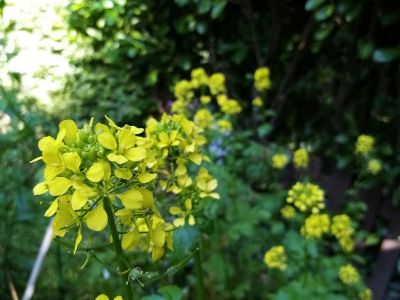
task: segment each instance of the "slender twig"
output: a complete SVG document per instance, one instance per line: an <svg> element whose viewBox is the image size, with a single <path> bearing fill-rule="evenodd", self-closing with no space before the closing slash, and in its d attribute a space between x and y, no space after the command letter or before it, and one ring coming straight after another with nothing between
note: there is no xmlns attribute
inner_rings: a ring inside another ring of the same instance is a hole
<svg viewBox="0 0 400 300"><path fill-rule="evenodd" d="M108 217L108 222L111 233L116 254L118 259L119 265L119 271L122 272L127 269L129 269L129 265L125 259L119 236L114 217L111 204L110 199L106 197L103 201L104 207ZM133 298L130 282L123 280L125 288L127 300L132 300Z"/></svg>

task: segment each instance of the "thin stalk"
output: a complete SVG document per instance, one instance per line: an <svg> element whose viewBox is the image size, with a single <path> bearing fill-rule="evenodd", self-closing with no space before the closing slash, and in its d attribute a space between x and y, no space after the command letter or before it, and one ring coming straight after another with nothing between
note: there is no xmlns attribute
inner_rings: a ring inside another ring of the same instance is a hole
<svg viewBox="0 0 400 300"><path fill-rule="evenodd" d="M206 300L204 287L203 272L201 262L200 244L198 250L194 255L194 262L196 281L197 299L200 300Z"/></svg>
<svg viewBox="0 0 400 300"><path fill-rule="evenodd" d="M114 216L111 205L110 201L107 197L103 199L104 208L108 217L108 222L109 226L112 236L114 246L116 255L118 259L120 272L122 272L129 268L129 266L125 260L124 255L115 221ZM127 300L133 300L132 292L129 280L127 282L122 278L126 293Z"/></svg>

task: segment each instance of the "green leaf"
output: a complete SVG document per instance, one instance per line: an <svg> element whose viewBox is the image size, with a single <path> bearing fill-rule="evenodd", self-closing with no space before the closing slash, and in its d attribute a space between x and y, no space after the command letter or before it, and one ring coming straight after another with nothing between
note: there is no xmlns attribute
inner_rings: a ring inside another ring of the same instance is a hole
<svg viewBox="0 0 400 300"><path fill-rule="evenodd" d="M325 2L325 0L308 0L305 5L305 10L310 11L314 10L315 9L321 5L321 4Z"/></svg>
<svg viewBox="0 0 400 300"><path fill-rule="evenodd" d="M183 293L182 289L174 285L168 285L162 287L158 290L164 297L165 300L179 300L183 299Z"/></svg>
<svg viewBox="0 0 400 300"><path fill-rule="evenodd" d="M323 21L327 19L331 16L332 16L335 10L335 6L333 5L326 5L316 11L315 15L315 19L318 21Z"/></svg>
<svg viewBox="0 0 400 300"><path fill-rule="evenodd" d="M227 2L224 0L220 1L214 4L211 11L211 18L213 19L217 19L222 13L223 12Z"/></svg>

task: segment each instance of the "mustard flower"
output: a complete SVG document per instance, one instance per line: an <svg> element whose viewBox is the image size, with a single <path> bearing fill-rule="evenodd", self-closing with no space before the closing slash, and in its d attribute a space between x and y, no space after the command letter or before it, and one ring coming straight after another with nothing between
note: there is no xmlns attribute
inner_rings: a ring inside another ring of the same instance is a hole
<svg viewBox="0 0 400 300"><path fill-rule="evenodd" d="M264 262L267 266L269 268L274 269L278 269L282 271L286 269L287 267L287 262L286 264L287 259L284 246L280 245L273 247L264 254Z"/></svg>
<svg viewBox="0 0 400 300"><path fill-rule="evenodd" d="M230 132L232 129L232 123L230 121L223 119L221 120L219 120L217 124L218 126L219 131L222 133Z"/></svg>
<svg viewBox="0 0 400 300"><path fill-rule="evenodd" d="M97 300L108 300L110 299L107 295L103 294L99 295L94 299ZM123 300L123 297L121 296L117 296L112 299L114 300Z"/></svg>
<svg viewBox="0 0 400 300"><path fill-rule="evenodd" d="M258 107L264 106L263 105L263 101L261 97L258 96L256 97L252 100L252 105Z"/></svg>
<svg viewBox="0 0 400 300"><path fill-rule="evenodd" d="M367 168L368 172L374 175L378 174L381 170L382 169L382 165L380 161L381 160L376 159L372 159L368 161Z"/></svg>
<svg viewBox="0 0 400 300"><path fill-rule="evenodd" d="M271 88L270 72L269 68L265 67L261 67L257 69L254 74L254 85L257 91L263 92Z"/></svg>
<svg viewBox="0 0 400 300"><path fill-rule="evenodd" d="M355 152L356 154L365 155L369 154L373 149L375 142L375 138L369 135L361 135L359 136L358 137L355 146Z"/></svg>
<svg viewBox="0 0 400 300"><path fill-rule="evenodd" d="M199 126L202 128L206 129L211 127L214 118L210 111L206 108L202 108L195 113L194 118L194 122Z"/></svg>
<svg viewBox="0 0 400 300"><path fill-rule="evenodd" d="M215 73L211 75L208 81L208 85L211 93L212 95L216 95L224 93L226 89L225 86L225 76L221 73Z"/></svg>
<svg viewBox="0 0 400 300"><path fill-rule="evenodd" d="M178 227L183 226L186 222L190 225L192 226L196 223L194 215L192 213L192 209L193 205L192 203L192 199L186 199L184 203L184 205L185 209L180 209L182 208L176 206L170 207L169 211L172 215L176 215L180 216L173 221L174 226Z"/></svg>
<svg viewBox="0 0 400 300"><path fill-rule="evenodd" d="M359 282L360 277L358 272L351 264L347 264L347 265L340 267L339 272L339 278L344 284L349 285L353 285Z"/></svg>
<svg viewBox="0 0 400 300"><path fill-rule="evenodd" d="M197 88L203 85L207 85L208 81L208 77L204 69L202 68L198 68L191 71L191 82L193 87L196 88Z"/></svg>
<svg viewBox="0 0 400 300"><path fill-rule="evenodd" d="M289 160L287 156L284 154L276 154L272 156L272 167L276 169L284 169L287 164Z"/></svg>
<svg viewBox="0 0 400 300"><path fill-rule="evenodd" d="M325 234L329 232L330 228L330 219L328 214L313 214L306 218L305 222L301 229L301 234L307 238L320 238Z"/></svg>
<svg viewBox="0 0 400 300"><path fill-rule="evenodd" d="M200 98L200 102L205 105L209 104L211 102L212 98L210 96L206 95L202 95Z"/></svg>
<svg viewBox="0 0 400 300"><path fill-rule="evenodd" d="M298 169L304 169L308 167L309 161L309 156L307 150L303 148L298 148L294 153L293 159L295 167Z"/></svg>
<svg viewBox="0 0 400 300"><path fill-rule="evenodd" d="M178 99L191 100L193 97L194 96L193 87L192 83L186 80L182 80L178 82L177 82L175 86L174 93L176 98Z"/></svg>
<svg viewBox="0 0 400 300"><path fill-rule="evenodd" d="M292 219L295 215L296 211L295 210L292 206L288 205L284 206L280 211L280 212L283 217L283 218L288 219Z"/></svg>
<svg viewBox="0 0 400 300"><path fill-rule="evenodd" d="M287 200L286 198L287 203L292 204L299 210L302 212L306 212L310 211L313 213L317 213L325 207L324 200L324 191L319 188L319 186L311 183L304 183L298 182L289 190Z"/></svg>
<svg viewBox="0 0 400 300"><path fill-rule="evenodd" d="M353 236L354 234L354 229L352 225L351 220L349 216L345 214L339 214L341 215L337 215L332 218L331 231L338 241L342 249L346 252L350 252L353 250L354 246Z"/></svg>
<svg viewBox="0 0 400 300"><path fill-rule="evenodd" d="M242 108L237 100L230 99L222 103L221 108L222 112L223 112L229 115L232 115L240 113L242 110Z"/></svg>
<svg viewBox="0 0 400 300"><path fill-rule="evenodd" d="M371 290L372 289L366 288L361 291L360 291L358 296L360 300L372 300L373 298L373 294Z"/></svg>

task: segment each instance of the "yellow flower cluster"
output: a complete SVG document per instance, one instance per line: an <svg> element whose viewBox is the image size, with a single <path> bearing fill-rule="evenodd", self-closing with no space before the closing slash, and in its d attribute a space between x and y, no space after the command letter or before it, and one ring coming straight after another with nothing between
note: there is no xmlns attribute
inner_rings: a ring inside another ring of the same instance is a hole
<svg viewBox="0 0 400 300"><path fill-rule="evenodd" d="M355 152L356 154L365 155L369 154L373 149L375 141L374 137L373 137L369 135L360 135L359 137L358 135L357 141L355 147Z"/></svg>
<svg viewBox="0 0 400 300"><path fill-rule="evenodd" d="M373 298L373 294L371 290L372 289L366 288L361 291L360 291L358 296L360 300L372 300Z"/></svg>
<svg viewBox="0 0 400 300"><path fill-rule="evenodd" d="M191 71L191 80L180 80L175 86L175 100L172 105L172 112L182 114L193 117L195 124L204 129L216 129L222 132L227 132L231 131L232 127L230 120L231 116L235 115L241 112L242 108L238 101L233 99L229 99L226 94L225 77L222 73L214 73L209 77L203 68L198 68ZM219 110L213 113L213 107L209 107L214 99L218 105Z"/></svg>
<svg viewBox="0 0 400 300"><path fill-rule="evenodd" d="M62 121L59 126L59 132L56 138L48 136L41 139L38 146L43 155L33 161L42 160L45 164L44 181L34 186L34 194L39 195L47 192L56 197L46 212L47 217L55 216L53 227L54 236L63 237L69 229L79 227L75 245L75 251L83 238L82 234L85 224L90 230L101 231L106 227L110 218L114 219L123 232L128 232L122 235L122 245L124 249L131 249L137 246L149 250L152 254L153 261L159 259L164 253L164 247L172 249L172 224L165 222L156 206L152 191L157 183L156 178L166 183L166 189L179 182L181 190L189 184L181 183L189 178L186 174L186 165L188 161L200 164L206 157L202 155L200 147L206 143L206 139L200 134L201 130L183 116L164 116L160 122L151 119L147 124L146 137L140 136L145 130L128 124L120 128L108 117L108 124L93 124L93 120L81 129L71 120ZM192 189L193 196L200 198L207 196L218 198L208 185L205 192L202 186ZM171 165L178 167L170 173ZM216 188L216 179L212 187ZM174 188L175 193L181 192Z"/></svg>
<svg viewBox="0 0 400 300"><path fill-rule="evenodd" d="M304 169L308 167L309 161L309 156L307 150L303 148L298 148L294 153L293 158L294 166L298 169L304 168L302 169Z"/></svg>
<svg viewBox="0 0 400 300"><path fill-rule="evenodd" d="M261 97L259 96L255 97L252 101L252 105L258 107L264 106L263 105L263 101Z"/></svg>
<svg viewBox="0 0 400 300"><path fill-rule="evenodd" d="M352 225L351 220L349 216L345 214L341 214L333 217L332 220L331 231L338 241L342 249L346 252L350 252L353 250L354 246L354 242L353 237L354 233L354 229Z"/></svg>
<svg viewBox="0 0 400 300"><path fill-rule="evenodd" d="M374 175L378 174L381 170L382 169L382 165L380 161L377 159L372 159L368 161L367 168L368 172Z"/></svg>
<svg viewBox="0 0 400 300"><path fill-rule="evenodd" d="M284 169L287 164L289 160L287 156L284 154L276 154L272 156L272 167L276 169Z"/></svg>
<svg viewBox="0 0 400 300"><path fill-rule="evenodd" d="M329 232L330 228L330 219L328 214L313 214L306 218L305 222L302 228L301 229L301 234L307 238L320 238L325 234Z"/></svg>
<svg viewBox="0 0 400 300"><path fill-rule="evenodd" d="M349 285L353 285L357 283L359 281L360 277L358 271L350 264L348 264L341 267L340 266L339 273L339 278L344 284Z"/></svg>
<svg viewBox="0 0 400 300"><path fill-rule="evenodd" d="M265 67L261 67L257 69L254 74L254 85L257 91L262 92L267 90L271 88L270 72L269 68Z"/></svg>
<svg viewBox="0 0 400 300"><path fill-rule="evenodd" d="M325 207L324 200L324 191L317 185L310 183L306 183L298 182L289 190L287 200L286 198L287 203L292 204L299 210L302 212L306 212L310 211L315 214Z"/></svg>
<svg viewBox="0 0 400 300"><path fill-rule="evenodd" d="M296 211L295 210L292 206L288 205L284 206L280 211L281 215L286 219L292 219L295 215Z"/></svg>
<svg viewBox="0 0 400 300"><path fill-rule="evenodd" d="M265 253L264 258L264 262L269 268L274 269L285 270L287 267L286 261L287 259L285 251L285 249L282 245L278 245L273 247Z"/></svg>

